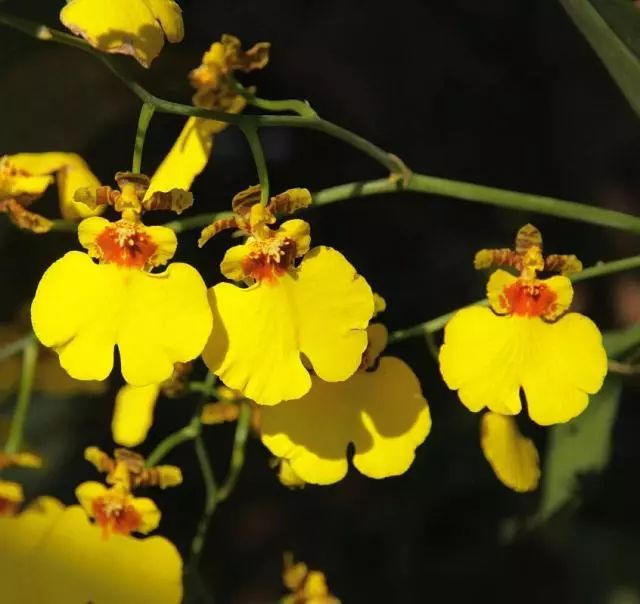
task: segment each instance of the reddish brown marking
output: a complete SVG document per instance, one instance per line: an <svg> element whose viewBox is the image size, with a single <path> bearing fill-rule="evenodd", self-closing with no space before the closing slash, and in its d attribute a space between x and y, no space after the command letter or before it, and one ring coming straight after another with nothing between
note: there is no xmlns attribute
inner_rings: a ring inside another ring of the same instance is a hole
<svg viewBox="0 0 640 604"><path fill-rule="evenodd" d="M242 262L242 268L245 274L250 277L259 282L273 283L287 271L292 265L296 256L296 245L294 241L290 239L283 239L279 249L281 253L280 258L262 251L251 252Z"/></svg>
<svg viewBox="0 0 640 604"><path fill-rule="evenodd" d="M17 511L18 507L18 503L14 501L1 497L0 498L0 517L5 516L10 516L14 515Z"/></svg>
<svg viewBox="0 0 640 604"><path fill-rule="evenodd" d="M508 309L511 314L530 317L552 316L556 311L558 306L557 301L557 294L550 288L542 283L527 283L519 280L504 289L503 293L500 297L500 301L504 307Z"/></svg>
<svg viewBox="0 0 640 604"><path fill-rule="evenodd" d="M157 250L157 246L149 236L142 230L128 225L122 226L117 223L104 229L96 239L96 244L100 250L104 262L117 264L121 266L136 268L141 268L147 265Z"/></svg>
<svg viewBox="0 0 640 604"><path fill-rule="evenodd" d="M92 513L97 523L102 529L105 539L111 533L123 535L129 535L140 527L142 523L142 517L134 507L126 503L119 507L108 503L102 496L94 500L92 504Z"/></svg>

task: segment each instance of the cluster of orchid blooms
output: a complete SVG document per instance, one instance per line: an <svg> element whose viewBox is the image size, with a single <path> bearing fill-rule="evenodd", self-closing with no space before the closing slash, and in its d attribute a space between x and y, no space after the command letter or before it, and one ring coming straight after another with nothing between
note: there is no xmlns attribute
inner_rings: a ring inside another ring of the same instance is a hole
<svg viewBox="0 0 640 604"><path fill-rule="evenodd" d="M209 287L192 265L172 261L178 242L175 231L165 226L146 226L146 212L188 210L194 202L189 187L208 162L215 136L226 126L222 123L191 116L154 176L117 172L117 188L102 185L79 156L68 153L24 153L0 159L0 208L18 226L44 234L54 223L29 208L57 179L62 217L78 222L78 240L84 251L70 250L43 274L31 305L31 324L39 343L57 353L60 365L71 378L95 385L112 374L116 347L125 384L116 398L113 427L114 442L130 449L142 443L152 423L155 401L164 393L182 394L192 364L200 357L219 381L218 402L203 407L203 424L236 420L240 404L251 405L254 430L278 463L280 481L289 486L334 484L346 475L350 461L364 475L378 479L405 474L432 428L429 408L418 379L404 360L384 354L388 333L378 318L386 303L338 250L323 246L312 247L309 223L292 215L313 203L310 192L296 187L261 203L259 185L240 192L233 201L230 213L203 229L199 247L223 230L234 229L244 240L228 249L219 266L225 280ZM481 448L501 482L517 491L535 490L540 476L538 454L532 441L521 434L514 418L525 406L532 421L544 426L566 422L580 414L603 383L608 364L600 332L589 318L569 311L574 290L567 275L582 269L575 256L543 255L542 237L536 228L527 224L517 235L515 249L483 250L475 258L476 269L493 269L487 284L487 303L458 310L446 326L439 361L442 378L472 412L488 409L481 418ZM158 568L167 569L152 601L171 602L180 599L180 559L172 545L160 538L137 538L157 528L161 514L152 499L132 494L142 487L176 487L183 480L178 467L148 466L143 458L127 448L116 449L114 458L90 446L85 457L106 477L105 482L86 482L76 488L79 508L43 498L20 511L24 496L19 483L0 479L0 540L22 544L46 532L45 549L34 564L49 565L62 531L71 525L99 562L110 556L150 556ZM94 0L71 0L60 13L63 23L101 51L130 53L146 67L160 51L164 36L173 43L183 37L180 10L171 0L120 0L98 18ZM205 53L202 64L191 73L195 106L239 113L247 102L233 85L233 71L262 68L267 62L269 45L263 42L244 52L236 38L226 35ZM13 465L39 467L41 459L24 451L0 456L0 469ZM149 33L143 40L135 36L141 25L125 5L135 5ZM18 573L16 589L26 589L26 578ZM115 221L100 216L105 210L119 215ZM95 588L101 582L91 570ZM560 273L542 279L540 273Z"/></svg>

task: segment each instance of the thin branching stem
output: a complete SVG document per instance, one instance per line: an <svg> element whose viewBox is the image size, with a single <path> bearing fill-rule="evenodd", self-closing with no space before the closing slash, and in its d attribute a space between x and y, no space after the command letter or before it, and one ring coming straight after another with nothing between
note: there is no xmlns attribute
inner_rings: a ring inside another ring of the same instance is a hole
<svg viewBox="0 0 640 604"><path fill-rule="evenodd" d="M640 268L640 255L608 262L602 262L570 276L571 281L575 283L634 269ZM456 309L425 322L405 329L395 331L389 335L389 342L391 343L400 341L415 337L430 335L444 328L448 322L460 309ZM476 305L487 306L488 302L486 298L466 305L466 307Z"/></svg>

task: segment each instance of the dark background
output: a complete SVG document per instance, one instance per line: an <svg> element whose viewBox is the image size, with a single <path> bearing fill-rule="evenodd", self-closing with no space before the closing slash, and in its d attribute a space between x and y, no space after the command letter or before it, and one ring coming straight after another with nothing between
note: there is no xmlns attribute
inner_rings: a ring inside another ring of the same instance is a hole
<svg viewBox="0 0 640 604"><path fill-rule="evenodd" d="M637 165L640 147L637 119L558 3L550 0L400 0L379 5L361 2L182 0L187 35L182 45L168 45L149 73L124 60L126 67L152 91L171 100L189 101L188 71L221 33L234 33L247 45L263 40L272 42L271 64L264 71L244 80L267 98L306 98L323 117L345 126L398 155L415 171L639 212ZM535 512L539 494L516 495L497 482L479 449L478 422L443 385L423 341L414 339L389 350L407 360L420 377L435 423L411 470L403 477L376 482L353 471L338 486L289 491L279 484L257 439L249 443L247 465L233 497L217 511L202 562L203 577L220 602L255 603L274 601L281 593L281 555L286 549L327 573L331 589L345 602L545 602L635 604L640 602L640 496L637 489L640 413L634 384L626 388L616 428L613 461L601 477L585 483L584 504L574 515L563 514L544 529L509 538L509 526ZM576 253L586 265L637 253L632 237L588 225L419 194L404 193L349 201L308 212L314 243L338 247L388 302L385 320L391 330L411 326L481 297L484 277L474 273L471 261L478 247L509 246L517 229L530 219L543 231L548 251ZM40 43L4 28L0 37L0 152L67 150L81 153L104 183L129 166L140 103L93 57L69 48ZM51 471L30 486L30 494L51 493L72 504L74 486L96 474L82 459L82 448L93 443L111 451L109 427L114 395L120 383L115 372L107 396L100 399L35 397L28 434L31 445L47 454ZM319 132L266 128L262 133L274 192L301 185L316 190L345 182L385 176L371 159ZM42 238L23 233L0 220L0 320L10 321L20 306L28 303L44 269L67 249L80 247L72 234L53 233ZM257 180L243 135L231 127L216 140L212 161L193 187L197 212L226 209L233 194ZM186 552L203 499L198 467L188 444L168 459L184 468L186 484L157 498L165 512L160 530ZM628 275L580 285L577 303L605 329L623 326L640 319L640 282ZM224 235L199 252L192 233L182 236L177 258L196 264L209 285L219 280L218 264L229 241ZM151 124L142 167L151 174L182 127L182 118L157 114ZM188 422L195 400L160 401L156 423L141 451L148 452L165 434ZM56 26L60 1L2 2L1 9ZM207 440L219 479L225 474L233 427L208 429ZM55 213L55 191L35 208ZM544 431L526 427L543 448Z"/></svg>

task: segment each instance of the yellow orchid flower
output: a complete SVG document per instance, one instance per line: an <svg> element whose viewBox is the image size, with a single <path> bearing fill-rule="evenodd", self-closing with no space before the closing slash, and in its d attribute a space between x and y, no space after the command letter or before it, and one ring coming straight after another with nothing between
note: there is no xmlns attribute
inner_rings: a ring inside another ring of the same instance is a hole
<svg viewBox="0 0 640 604"><path fill-rule="evenodd" d="M104 52L131 55L144 67L148 67L159 54L163 47L165 38L172 43L181 42L184 36L184 28L181 10L178 4L172 0L69 0L60 13L60 21L73 33L82 37L92 46Z"/></svg>
<svg viewBox="0 0 640 604"><path fill-rule="evenodd" d="M214 42L210 48L203 56L201 65L192 71L189 78L192 85L196 90L193 100L194 106L237 114L245 108L246 100L234 88L229 78L235 70L249 71L263 68L268 62L270 45L262 41L246 51L242 49L240 40L233 36L223 35L220 42ZM169 185L180 187L186 190L190 189L194 180L204 169L211 155L215 135L223 131L228 123L194 117L189 117L176 141L152 178L147 195L152 195L155 191L162 190Z"/></svg>
<svg viewBox="0 0 640 604"><path fill-rule="evenodd" d="M337 598L330 593L326 578L323 572L316 570L311 570L304 562L295 562L292 554L288 552L284 554L283 584L291 593L281 599L282 604L339 604L340 602Z"/></svg>
<svg viewBox="0 0 640 604"><path fill-rule="evenodd" d="M501 250L479 252L476 261L477 266L487 266L487 262L510 265L521 272L519 278L501 269L492 274L486 287L490 308L475 306L458 311L445 327L444 342L440 352L440 371L449 388L457 390L461 401L472 411L478 411L485 407L496 413L511 415L519 413L522 407L520 389L524 391L529 415L537 424L546 425L566 422L580 414L587 407L589 396L600 389L607 371L607 359L600 332L593 322L581 314L568 312L573 296L571 281L563 275L539 280L537 273L543 270L569 271L581 267L573 256L542 256L542 239L536 228L528 225L519 231L516 252Z"/></svg>
<svg viewBox="0 0 640 604"><path fill-rule="evenodd" d="M348 470L347 449L352 442L354 446L353 464L364 475L378 479L403 474L409 469L415 457L415 449L426 439L431 427L429 408L416 377L408 366L398 358L385 356L380 359L375 370L366 370L375 364L377 354L371 353L363 355L364 366L345 382L328 383L313 376L311 391L300 399L261 409L260 417L262 442L277 457L288 461L292 472L304 482L316 484L331 484L343 479ZM386 329L380 323L369 327L370 349L381 350L386 342Z"/></svg>
<svg viewBox="0 0 640 604"><path fill-rule="evenodd" d="M177 604L182 601L182 561L175 547L167 540L158 536L140 539L129 536L115 535L105 541L99 528L91 524L83 510L78 506L65 507L55 499L44 497L37 500L24 511L14 517L0 518L0 582L2 589L2 601L9 604L46 602L50 604L67 604L71 602L98 602L102 604L143 604L150 602L161 604Z"/></svg>
<svg viewBox="0 0 640 604"><path fill-rule="evenodd" d="M156 529L159 524L161 516L160 511L151 499L134 497L124 485L117 484L110 488L98 482L88 481L79 485L76 490L76 495L82 507L90 518L94 519L97 525L101 527L105 537L113 534L128 535L134 532L146 534Z"/></svg>
<svg viewBox="0 0 640 604"><path fill-rule="evenodd" d="M213 332L203 353L205 364L229 387L239 391L259 404L270 405L304 396L312 386L309 365L320 379L332 382L345 380L357 370L367 341L366 327L374 309L373 296L368 284L338 251L325 247L310 248L309 224L297 219L287 221L276 230L269 227L275 220L270 210L256 203L248 210L249 220L241 217L250 235L245 243L228 249L221 264L221 271L227 278L250 283L249 287L242 288L229 283L218 284L208 291L215 322L221 327ZM302 258L298 267L293 262L298 258Z"/></svg>
<svg viewBox="0 0 640 604"><path fill-rule="evenodd" d="M43 345L53 348L58 353L61 365L72 377L82 380L104 380L112 371L114 346L119 348L123 376L130 385L143 386L164 381L171 376L176 362L186 362L198 356L204 347L212 327L212 315L206 297L206 288L198 272L186 263L172 263L161 273L151 273L151 269L166 264L176 252L177 240L173 230L160 226L146 227L140 219L141 210L152 208L182 209L188 201L174 191L163 196L157 195L148 202L142 200L148 180L128 174L120 174L121 192L117 194L105 187L98 189L93 197L97 205L111 203L123 213L121 219L113 223L101 217L86 218L78 227L79 240L89 253L71 251L48 268L39 284L30 310L34 332ZM87 199L87 192L80 190L76 197Z"/></svg>
<svg viewBox="0 0 640 604"><path fill-rule="evenodd" d="M157 487L164 489L182 484L182 472L178 467L170 465L158 465L150 468L146 466L144 458L139 454L124 448L119 448L114 451L114 457L112 458L97 447L92 446L86 448L84 454L85 459L89 462L100 472L106 474L106 483L112 485L122 485L129 493L133 488L144 487Z"/></svg>
<svg viewBox="0 0 640 604"><path fill-rule="evenodd" d="M85 512L101 527L105 538L113 534L128 535L134 532L145 534L156 529L160 521L161 515L160 511L151 498L140 498L132 496L132 488L143 486L158 486L162 488L176 486L182 483L182 474L178 467L172 466L161 466L151 469L145 467L144 460L140 455L125 449L116 449L114 460L94 446L85 450L85 458L99 470L107 474L106 480L110 487L94 481L84 482L76 488L76 496Z"/></svg>
<svg viewBox="0 0 640 604"><path fill-rule="evenodd" d="M12 515L16 514L24 501L24 495L22 487L19 483L4 480L0 480L0 517ZM42 461L40 457L34 454L26 452L18 452L9 454L0 452L0 471L12 467L21 467L35 469L42 467Z"/></svg>
<svg viewBox="0 0 640 604"><path fill-rule="evenodd" d="M514 417L490 412L483 413L481 420L481 435L480 440L483 453L498 478L504 485L517 492L527 492L535 490L538 485L541 472L539 455L535 445L532 440L523 436L520 432Z"/></svg>
<svg viewBox="0 0 640 604"><path fill-rule="evenodd" d="M43 153L21 153L14 155L0 157L0 212L7 213L9 217L17 226L38 233L48 232L52 225L50 220L25 208L43 195L48 187L57 179L60 211L64 219L75 220L98 214L102 209L92 209L74 200L74 191L81 187L97 187L99 182L86 163L80 156L74 153L58 152L47 152Z"/></svg>

